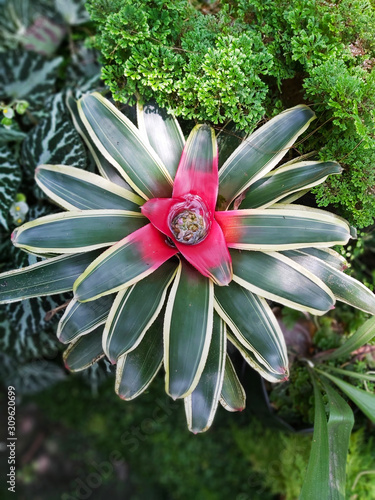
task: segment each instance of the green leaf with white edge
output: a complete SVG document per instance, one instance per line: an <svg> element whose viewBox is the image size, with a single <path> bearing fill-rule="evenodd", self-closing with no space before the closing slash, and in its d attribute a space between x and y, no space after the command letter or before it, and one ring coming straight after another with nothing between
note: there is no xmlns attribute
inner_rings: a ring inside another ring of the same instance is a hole
<svg viewBox="0 0 375 500"><path fill-rule="evenodd" d="M228 247L244 250L283 250L303 248L311 246L324 247L340 244L346 244L350 237L350 226L340 218L325 211L312 209L302 206L298 206L298 210L291 205L283 205L279 208L276 204L268 209L246 209L233 212L229 211L217 212L216 219L222 228Z"/></svg>
<svg viewBox="0 0 375 500"><path fill-rule="evenodd" d="M349 441L354 422L354 416L350 407L344 399L328 384L324 384L324 388L328 398L329 408L329 416L327 428L328 429L329 451L329 483L330 500L345 500L346 464L349 445Z"/></svg>
<svg viewBox="0 0 375 500"><path fill-rule="evenodd" d="M139 345L133 350L119 357L116 368L116 375L115 390L119 397L125 400L132 400L138 396L147 389L161 367L163 359L162 315L160 315L147 331Z"/></svg>
<svg viewBox="0 0 375 500"><path fill-rule="evenodd" d="M228 330L227 337L231 344L236 348L247 363L257 372L265 379L273 383L285 382L288 378L288 367L286 367L286 371L281 373L277 373L273 368L270 368L263 363L261 363L252 350L244 346L244 344L239 341L237 337Z"/></svg>
<svg viewBox="0 0 375 500"><path fill-rule="evenodd" d="M87 252L87 253L56 257L42 261L27 267L7 272L0 275L0 303L9 303L33 297L56 294L71 291L75 281L92 261L99 255L100 251Z"/></svg>
<svg viewBox="0 0 375 500"><path fill-rule="evenodd" d="M310 247L302 249L302 252L322 260L327 264L341 271L347 268L348 264L345 258L331 248L319 248Z"/></svg>
<svg viewBox="0 0 375 500"><path fill-rule="evenodd" d="M73 288L76 298L82 302L94 300L102 296L122 290L136 283L152 273L161 265L178 252L167 244L164 236L149 223L120 241L105 251L87 267L85 271L76 281Z"/></svg>
<svg viewBox="0 0 375 500"><path fill-rule="evenodd" d="M64 343L69 343L79 337L87 334L101 325L105 323L114 300L114 295L109 295L90 302L81 303L74 299L72 299L60 320L57 330L57 338Z"/></svg>
<svg viewBox="0 0 375 500"><path fill-rule="evenodd" d="M360 282L339 270L332 267L321 259L306 254L298 250L292 250L281 253L296 262L319 278L331 289L337 300L341 301L371 314L375 314L375 294L371 291Z"/></svg>
<svg viewBox="0 0 375 500"><path fill-rule="evenodd" d="M148 220L140 213L123 210L111 210L74 210L42 217L27 223L15 229L12 235L12 242L16 246L35 253L77 253L110 246L147 224Z"/></svg>
<svg viewBox="0 0 375 500"><path fill-rule="evenodd" d="M203 371L207 358L211 340L213 324L213 282L202 275L186 261L182 260L179 267L168 299L164 324L164 362L166 374L166 391L174 399L188 396L196 387Z"/></svg>
<svg viewBox="0 0 375 500"><path fill-rule="evenodd" d="M105 356L102 347L102 335L103 327L99 326L93 331L90 334L80 337L70 344L63 354L63 360L67 369L72 372L82 371L95 363Z"/></svg>
<svg viewBox="0 0 375 500"><path fill-rule="evenodd" d="M276 166L296 140L307 128L315 116L314 112L305 105L300 105L282 112L272 119L249 136L231 155L219 171L219 195L223 201L223 207L227 207L237 196Z"/></svg>
<svg viewBox="0 0 375 500"><path fill-rule="evenodd" d="M318 278L298 264L280 253L274 252L246 252L234 250L230 250L234 274L233 280L251 292L267 299L275 301L297 310L307 311L317 315L322 315L334 306L335 300L333 295L329 288Z"/></svg>
<svg viewBox="0 0 375 500"><path fill-rule="evenodd" d="M136 348L141 341L146 332L150 327L158 316L165 301L167 290L175 275L177 270L177 263L173 260L169 260L151 274L128 289L119 292L114 302L108 317L103 334L103 349L109 360L113 363L122 355Z"/></svg>
<svg viewBox="0 0 375 500"><path fill-rule="evenodd" d="M323 375L339 387L344 394L355 403L362 412L375 424L375 394L356 387L326 372L317 369L317 371Z"/></svg>
<svg viewBox="0 0 375 500"><path fill-rule="evenodd" d="M79 114L92 140L103 155L119 172L136 192L145 199L161 197L171 197L173 180L165 167L136 127L107 100L97 93L82 97L78 102Z"/></svg>
<svg viewBox="0 0 375 500"><path fill-rule="evenodd" d="M15 198L16 193L21 180L21 173L20 168L15 158L10 149L6 146L0 146L0 224L6 229L8 229L8 225L7 221L9 213L9 210Z"/></svg>
<svg viewBox="0 0 375 500"><path fill-rule="evenodd" d="M215 310L230 328L237 339L245 348L253 353L261 369L262 365L266 368L264 376L269 379L268 372L270 372L276 380L285 379L288 373L288 357L284 337L276 319L269 306L265 300L232 281L228 287L215 287Z"/></svg>
<svg viewBox="0 0 375 500"><path fill-rule="evenodd" d="M239 380L230 358L227 353L225 364L224 376L222 388L221 393L220 402L224 409L231 412L241 411L245 408L246 404L246 394L242 385Z"/></svg>
<svg viewBox="0 0 375 500"><path fill-rule="evenodd" d="M330 492L329 465L329 443L327 419L322 396L314 377L312 378L314 389L315 408L314 419L314 431L310 455L307 469L299 500L327 500L331 499Z"/></svg>
<svg viewBox="0 0 375 500"><path fill-rule="evenodd" d="M304 161L277 168L251 185L244 199L241 203L241 209L248 208L265 208L288 196L297 191L309 189L325 181L328 175L341 173L342 169L339 164L335 162L311 161Z"/></svg>
<svg viewBox="0 0 375 500"><path fill-rule="evenodd" d="M337 359L341 357L348 357L353 352L369 342L375 337L375 315L363 323L359 329L347 340L338 348L331 352L324 355L320 356L320 359Z"/></svg>
<svg viewBox="0 0 375 500"><path fill-rule="evenodd" d="M55 84L59 67L63 61L62 57L48 59L38 54L22 50L17 50L13 51L8 51L0 54L0 65L2 69L0 76L0 99L13 100L27 100L30 104L30 109L33 114L42 115L47 111L43 108L46 98L55 91Z"/></svg>
<svg viewBox="0 0 375 500"><path fill-rule="evenodd" d="M97 147L93 139L87 130L79 114L78 105L78 101L75 100L71 94L67 95L66 104L71 114L72 120L76 129L86 144L92 155L100 173L106 179L116 184L129 190L131 190L131 188L119 172L106 158Z"/></svg>
<svg viewBox="0 0 375 500"><path fill-rule="evenodd" d="M181 156L185 141L184 137L178 122L173 115L169 114L166 110L160 108L156 102L149 102L143 105L138 102L137 109L137 120L139 129L163 163L167 169L172 179L174 179Z"/></svg>
<svg viewBox="0 0 375 500"><path fill-rule="evenodd" d="M189 430L195 434L199 432L204 432L211 426L216 412L220 397L224 377L226 354L226 328L225 323L216 313L214 316L212 338L206 363L198 384L192 393L184 399L185 411Z"/></svg>
<svg viewBox="0 0 375 500"><path fill-rule="evenodd" d="M116 184L98 175L83 170L68 166L62 165L41 165L36 168L35 178L38 185L53 202L67 210L71 210L78 209L82 210L111 209L139 211L139 206L145 201L131 191Z"/></svg>
<svg viewBox="0 0 375 500"><path fill-rule="evenodd" d="M46 118L40 121L37 126L33 128L23 143L21 156L22 162L27 174L30 178L34 178L35 168L41 164L64 164L83 169L86 168L86 153L82 142L72 123L68 120L66 115L61 115L57 99L53 104L53 108L50 115Z"/></svg>

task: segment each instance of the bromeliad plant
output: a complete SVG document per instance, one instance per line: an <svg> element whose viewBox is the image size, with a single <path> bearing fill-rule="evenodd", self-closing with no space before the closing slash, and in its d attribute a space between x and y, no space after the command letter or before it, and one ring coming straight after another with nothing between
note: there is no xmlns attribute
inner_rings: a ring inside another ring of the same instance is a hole
<svg viewBox="0 0 375 500"><path fill-rule="evenodd" d="M328 247L346 243L354 233L345 220L329 213L290 203L331 174L341 172L336 162L295 161L274 169L288 150L315 117L307 106L296 106L273 118L240 144L218 170L218 151L214 131L207 125L196 125L186 141L176 120L153 104L138 107L138 129L102 95L95 93L68 103L76 126L92 152L102 176L64 165L40 165L36 171L36 182L49 198L67 211L27 222L12 234L13 245L44 258L36 264L0 275L0 299L5 303L32 297L74 291L74 296L59 323L57 337L69 346L64 354L66 366L73 371L84 369L105 355L116 366L116 392L124 399L132 399L144 391L164 363L167 393L173 398L184 398L189 429L195 432L204 431L211 425L219 400L228 411L241 410L245 404L245 395L226 350L227 340L238 349L248 363L270 382L280 382L288 378L288 359L283 335L267 300L320 315L332 308L337 298L374 315L375 296L360 283L343 273L341 257Z"/></svg>

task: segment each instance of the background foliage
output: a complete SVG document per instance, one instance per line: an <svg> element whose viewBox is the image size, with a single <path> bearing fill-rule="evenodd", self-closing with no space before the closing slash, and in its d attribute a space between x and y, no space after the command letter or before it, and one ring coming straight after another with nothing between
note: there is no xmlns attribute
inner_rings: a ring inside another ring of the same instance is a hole
<svg viewBox="0 0 375 500"><path fill-rule="evenodd" d="M236 127L250 132L263 117L269 117L289 106L307 101L317 111L316 132L306 138L290 156L315 150L320 160L339 160L344 168L343 176L334 176L315 190L318 205L334 204L339 212L360 228L371 224L375 215L374 178L375 143L374 132L375 59L374 4L366 0L325 2L321 1L222 1L195 8L184 0L88 1L91 23L81 0L43 1L8 0L0 2L3 9L0 32L0 104L3 115L0 131L0 230L1 271L31 264L37 260L12 247L9 236L21 219L31 220L54 210L32 181L35 166L42 162L69 164L81 168L93 170L92 161L71 121L64 99L69 91L78 97L82 92L102 88L94 48L101 51L102 77L121 107L139 94L146 99L152 96L184 119L209 122L237 134ZM162 379L136 403L125 403L114 398L110 366L103 363L80 375L68 376L62 366L60 347L54 335L60 312L56 310L68 297L49 299L33 299L3 307L0 314L0 377L5 386L14 382L24 404L37 404L46 416L46 426L54 426L47 436L47 453L66 475L60 485L62 492L74 492L76 477L85 480L95 469L92 464L107 460L110 453L120 446L126 466L131 468L128 497L139 498L194 498L219 500L235 496L236 500L268 499L281 494L292 500L300 490L311 444L311 434L282 433L277 427L301 430L312 428L314 406L312 386L305 366L299 359L339 346L366 319L364 314L341 305L324 318L307 318L284 308L281 319L292 334L288 343L294 360L290 381L284 385L259 387L249 398L247 410L239 416L220 411L210 434L194 437L186 432L182 406L162 411L163 421L150 423L155 406L165 408ZM374 433L363 414L356 411L356 428L351 440L347 472L347 492L364 500L375 498L373 476L361 472L375 470ZM350 272L369 287L374 286L375 244L373 233L365 232L352 246L341 250L352 265ZM51 486L41 472L41 450L20 469L19 480L27 492L55 495L56 481ZM363 373L374 367L374 345L365 356L343 361L349 369ZM115 492L117 484L125 484L120 467L104 479L99 491ZM267 422L276 428L263 428L255 417ZM302 342L295 329L303 330ZM25 444L25 456L33 442ZM63 450L63 461L56 448ZM89 38L92 49L84 45Z"/></svg>

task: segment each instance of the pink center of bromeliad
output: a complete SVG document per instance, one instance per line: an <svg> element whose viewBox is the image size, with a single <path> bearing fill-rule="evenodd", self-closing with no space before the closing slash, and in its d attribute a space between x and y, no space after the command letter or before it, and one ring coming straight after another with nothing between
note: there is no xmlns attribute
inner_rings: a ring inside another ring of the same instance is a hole
<svg viewBox="0 0 375 500"><path fill-rule="evenodd" d="M211 227L212 221L211 214L203 200L199 196L189 194L185 196L183 201L174 205L169 214L168 219L168 225L174 236L177 241L189 245L194 245L203 241L208 234Z"/></svg>

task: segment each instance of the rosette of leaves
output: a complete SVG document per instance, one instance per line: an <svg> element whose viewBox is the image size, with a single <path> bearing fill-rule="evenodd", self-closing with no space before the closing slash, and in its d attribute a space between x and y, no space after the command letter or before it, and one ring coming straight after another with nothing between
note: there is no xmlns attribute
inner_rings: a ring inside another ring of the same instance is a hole
<svg viewBox="0 0 375 500"><path fill-rule="evenodd" d="M49 198L67 211L37 219L17 228L12 235L13 244L44 259L31 266L2 274L0 278L0 301L8 302L74 290L74 296L59 323L57 337L69 346L64 354L66 366L73 371L83 370L105 356L116 366L116 392L124 399L133 399L147 388L164 364L166 389L171 398L184 398L189 429L196 433L206 430L211 424L219 402L231 412L245 407L245 393L227 353L227 341L237 348L247 362L270 382L280 382L288 378L288 359L283 335L267 299L320 316L333 307L337 298L374 315L375 296L361 284L343 273L344 260L328 247L346 243L354 232L345 220L327 212L291 203L309 189L341 169L336 162L295 161L274 169L288 150L315 117L311 109L303 105L286 110L258 129L229 154L227 143L222 166L218 168L218 150L214 131L207 125L196 125L186 141L176 120L152 103L138 107L138 129L102 95L95 93L69 103L75 124L93 154L101 175L62 165L40 165L36 171L36 182Z"/></svg>

